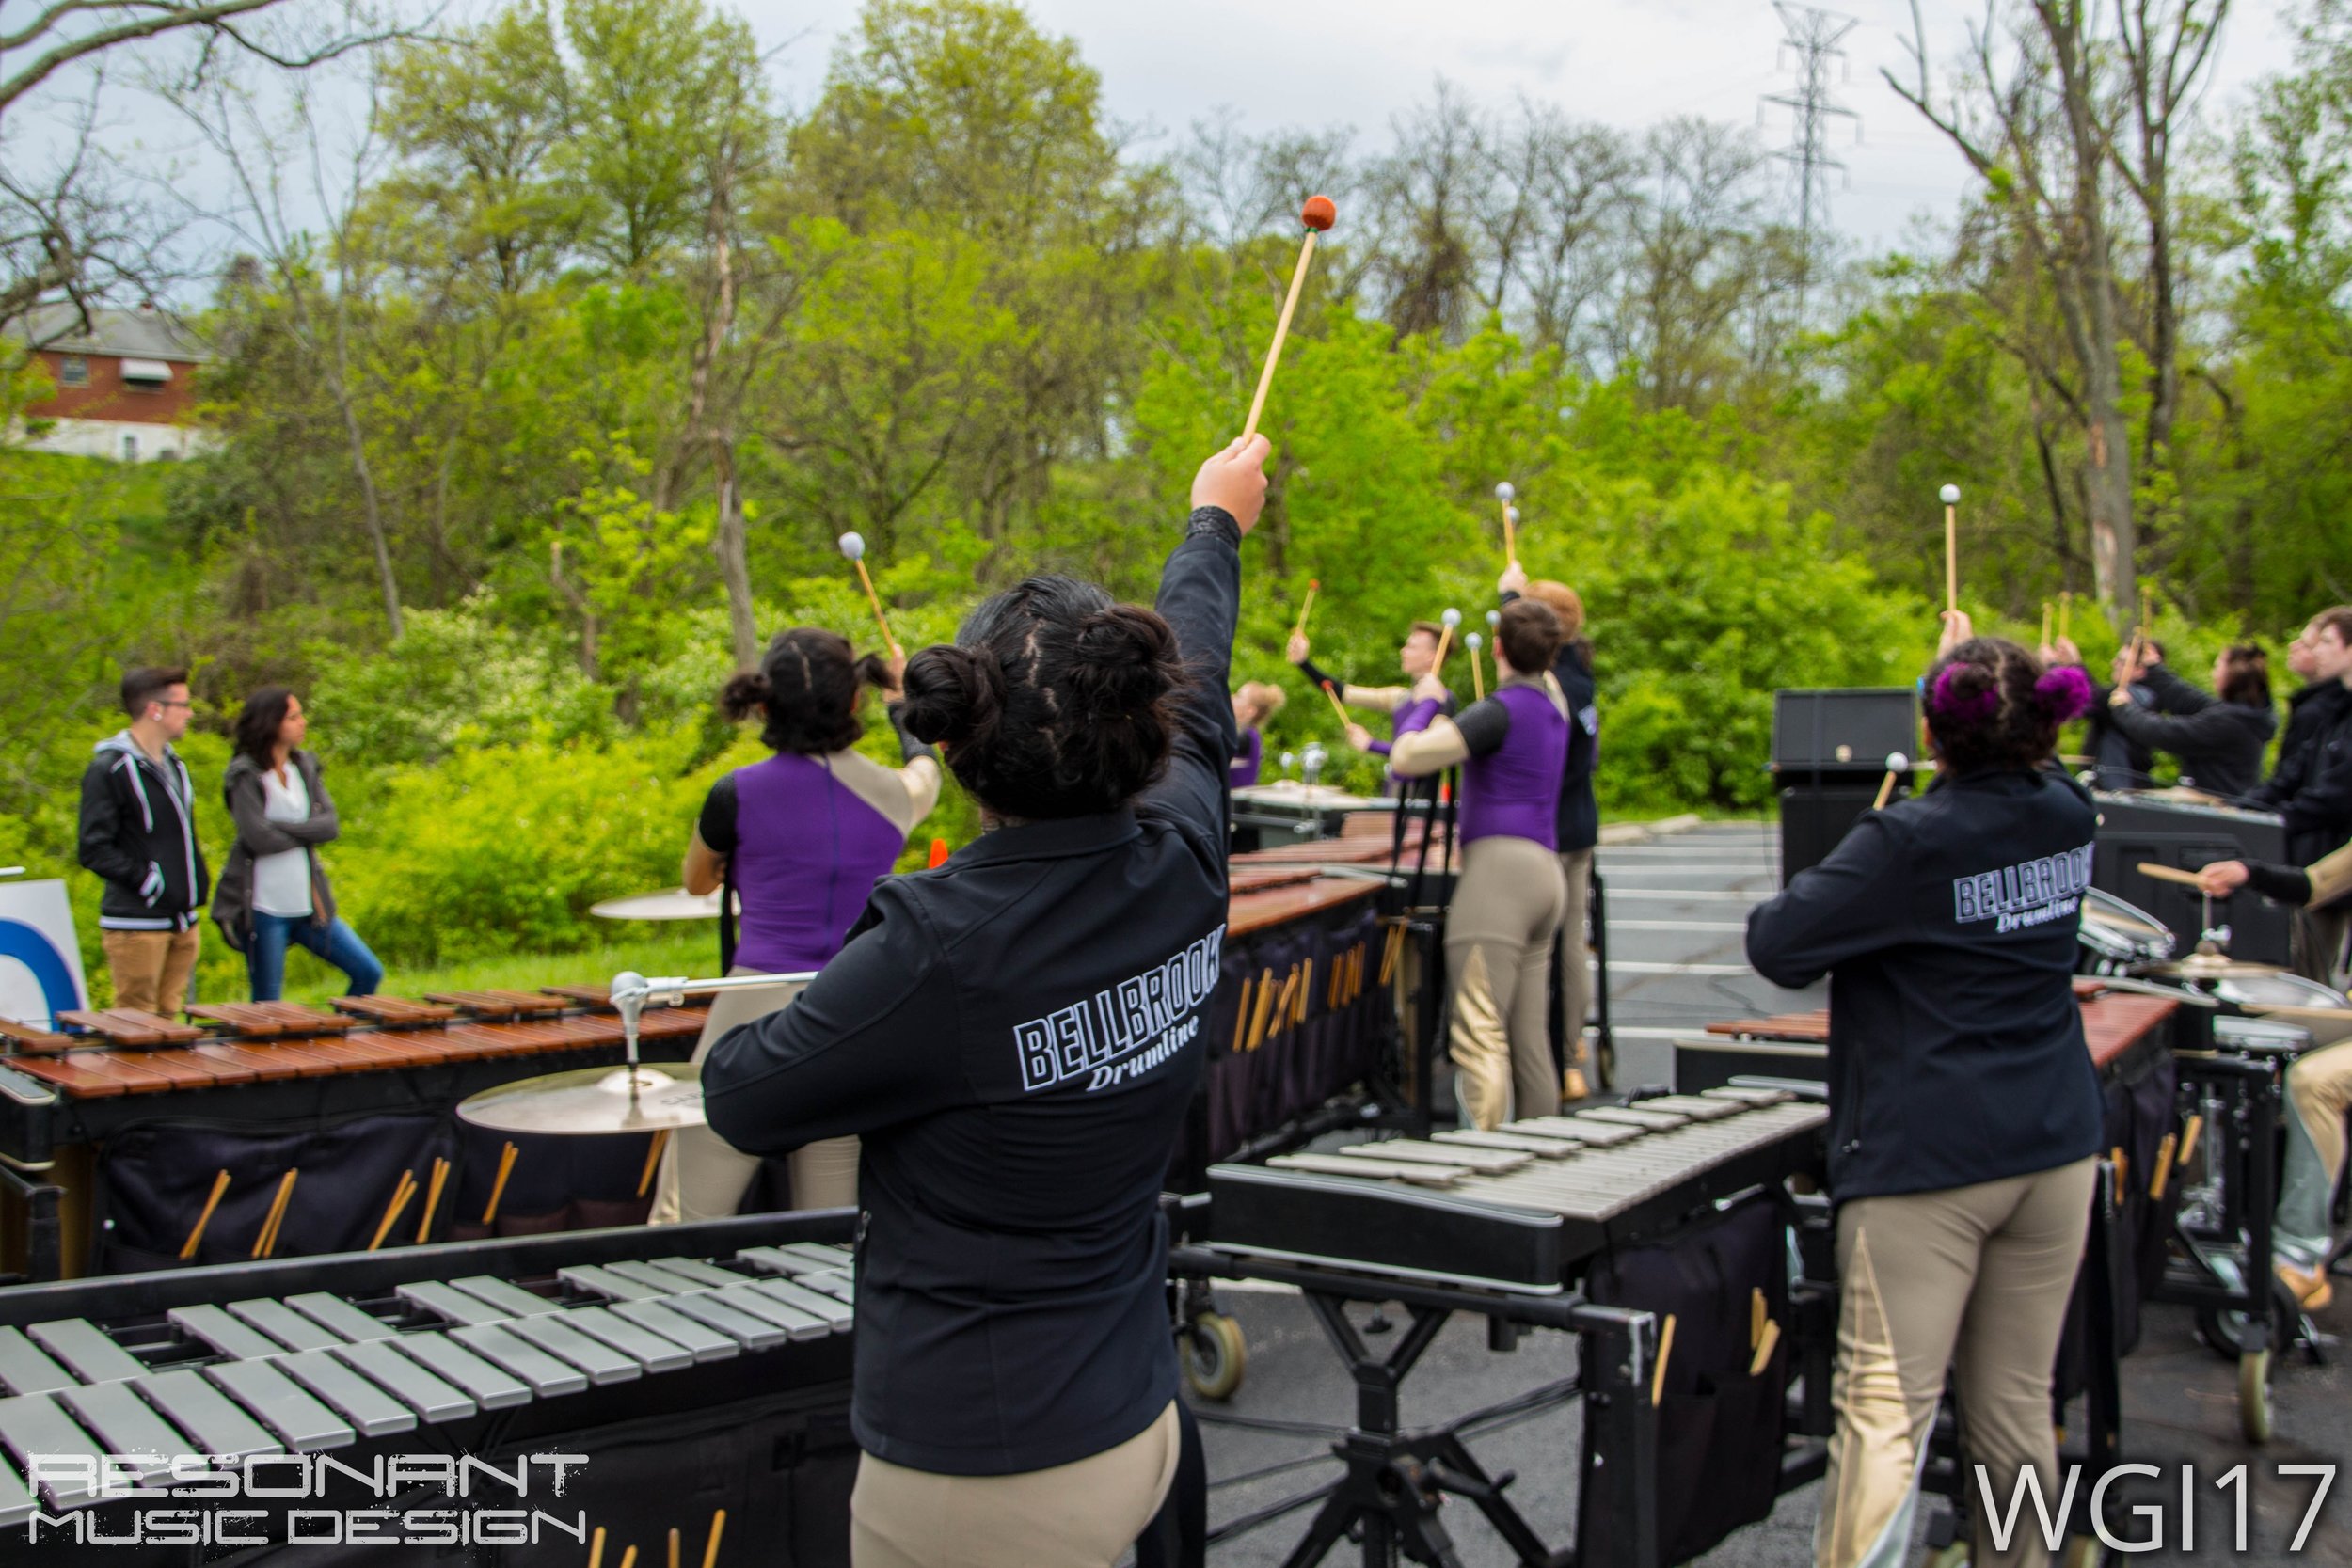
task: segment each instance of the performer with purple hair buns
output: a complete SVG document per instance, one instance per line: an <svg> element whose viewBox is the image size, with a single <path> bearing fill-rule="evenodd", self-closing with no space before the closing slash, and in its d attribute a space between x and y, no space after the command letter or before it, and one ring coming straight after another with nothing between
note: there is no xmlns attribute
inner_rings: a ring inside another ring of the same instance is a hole
<svg viewBox="0 0 2352 1568"><path fill-rule="evenodd" d="M1838 1414L1815 1549L1821 1568L1899 1562L1910 1540L1922 1465L1948 1366L1953 1373L1970 1456L2002 1499L2030 1465L2048 1497L2058 1494L2050 1375L2084 1242L2101 1133L2101 1099L2072 987L2080 904L2090 877L2095 815L2089 794L2053 764L2058 730L2091 701L2088 676L2002 639L1973 637L1966 615L1953 610L1926 688L1927 728L1939 772L1933 789L1863 816L1836 850L1750 914L1746 953L1760 974L1789 987L1830 976L1830 1172L1842 1292L1834 1398ZM1980 1568L2046 1564L2042 1537L2022 1528L1996 1552L1979 1510L1973 1561Z"/></svg>

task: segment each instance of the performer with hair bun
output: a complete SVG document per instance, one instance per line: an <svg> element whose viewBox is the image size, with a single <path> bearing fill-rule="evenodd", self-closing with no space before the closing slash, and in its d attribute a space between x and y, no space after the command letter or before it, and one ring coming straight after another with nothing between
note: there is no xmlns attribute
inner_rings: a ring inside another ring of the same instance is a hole
<svg viewBox="0 0 2352 1568"><path fill-rule="evenodd" d="M1829 1170L1842 1294L1833 1397L1838 1411L1815 1550L1821 1568L1899 1562L1909 1544L1920 1474L1947 1366L1954 1370L1967 1460L1984 1465L1993 1496L2006 1499L2028 1465L2048 1497L2059 1495L2051 1374L2086 1234L2102 1124L2101 1099L2072 987L2082 892L2090 885L2096 813L2085 790L2050 764L2059 727L2090 703L2089 677L2074 665L2051 669L2015 642L1971 636L1967 617L1953 610L1927 688L1927 727L1940 769L1932 790L1865 816L1828 858L1750 914L1746 954L1760 974L1790 988L1830 975ZM1979 1568L2016 1568L2050 1560L2039 1531L2020 1527L1996 1552L1979 1509L1972 1561Z"/></svg>
<svg viewBox="0 0 2352 1568"><path fill-rule="evenodd" d="M1449 1052L1456 1070L1456 1098L1464 1121L1488 1131L1508 1120L1557 1113L1562 1094L1550 1050L1548 1017L1552 948L1565 911L1566 888L1557 855L1559 797L1569 744L1569 714L1549 673L1563 632L1553 610L1534 598L1505 605L1496 628L1497 688L1454 719L1439 715L1425 729L1399 737L1391 754L1391 770L1411 779L1462 765L1462 873L1448 914L1445 942L1449 999Z"/></svg>
<svg viewBox="0 0 2352 1568"><path fill-rule="evenodd" d="M858 1568L1106 1568L1152 1520L1179 1462L1178 1365L1168 1324L1161 1182L1202 1072L1228 903L1223 808L1235 736L1227 681L1240 594L1240 542L1263 508L1267 441L1251 436L1209 458L1194 480L1191 516L1164 570L1155 610L1116 603L1103 588L1059 577L1032 577L982 604L949 645L918 651L906 668L905 728L934 744L980 807L985 832L936 868L881 881L841 951L795 1003L720 1039L701 1075L711 1127L740 1148L765 1151L852 1133L862 1134L852 1430L865 1451L851 1500L851 1557Z"/></svg>
<svg viewBox="0 0 2352 1568"><path fill-rule="evenodd" d="M1286 692L1270 683L1251 681L1245 684L1232 694L1233 715L1238 733L1237 748L1229 767L1229 785L1238 788L1257 784L1263 767L1263 740L1260 726L1286 705Z"/></svg>
<svg viewBox="0 0 2352 1568"><path fill-rule="evenodd" d="M898 732L903 767L892 770L851 750L865 729L858 709L869 687L897 697L901 667L878 656L855 657L849 640L824 628L804 626L783 631L772 641L758 669L731 676L719 700L728 720L763 719L762 738L775 755L723 775L710 789L685 853L681 878L688 893L740 896L742 932L729 958L730 974L796 973L818 970L835 957L877 880L888 874L914 829L935 806L943 781L937 752L907 734L895 700L888 710ZM670 1140L653 1212L656 1224L735 1214L759 1164L705 1130L689 1130ZM812 1142L790 1155L792 1202L796 1208L839 1207L856 1203L857 1146L854 1137ZM698 1061L728 1029L791 1003L797 990L782 986L724 992L715 1000L696 1048Z"/></svg>

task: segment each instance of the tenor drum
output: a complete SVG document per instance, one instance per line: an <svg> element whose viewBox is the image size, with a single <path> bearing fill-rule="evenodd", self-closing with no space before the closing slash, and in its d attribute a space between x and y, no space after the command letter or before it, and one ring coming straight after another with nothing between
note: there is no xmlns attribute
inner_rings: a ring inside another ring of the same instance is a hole
<svg viewBox="0 0 2352 1568"><path fill-rule="evenodd" d="M2082 951L2081 972L2091 974L2122 974L2137 966L2161 962L2171 957L2176 942L2172 933L2155 917L2106 891L2093 888L2084 890L2077 938Z"/></svg>

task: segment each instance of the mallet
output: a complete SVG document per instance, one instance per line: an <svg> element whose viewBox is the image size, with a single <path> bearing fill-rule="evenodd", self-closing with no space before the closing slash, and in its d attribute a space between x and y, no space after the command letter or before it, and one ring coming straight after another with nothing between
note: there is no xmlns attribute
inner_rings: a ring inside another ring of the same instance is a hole
<svg viewBox="0 0 2352 1568"><path fill-rule="evenodd" d="M1321 682L1321 689L1328 700L1336 716L1343 726L1343 731L1351 722L1339 695L1330 681ZM1285 768L1289 766L1286 753Z"/></svg>
<svg viewBox="0 0 2352 1568"><path fill-rule="evenodd" d="M1469 652L1475 699L1484 700L1484 684L1480 655L1484 641L1480 633L1472 632L1466 635L1464 641Z"/></svg>
<svg viewBox="0 0 2352 1568"><path fill-rule="evenodd" d="M1451 644L1454 630L1460 624L1461 616L1458 610L1450 607L1442 612L1440 619L1442 629L1430 673L1442 680L1442 667Z"/></svg>
<svg viewBox="0 0 2352 1568"><path fill-rule="evenodd" d="M842 534L837 542L841 554L854 565L884 642L894 657L903 657L903 650L892 632L865 562L866 543L859 532L853 531Z"/></svg>
<svg viewBox="0 0 2352 1568"><path fill-rule="evenodd" d="M1326 195L1310 196L1300 214L1305 230L1301 249L1241 437L1245 443L1256 434L1281 352L1312 258L1318 233L1328 230L1336 220L1336 204Z"/></svg>
<svg viewBox="0 0 2352 1568"><path fill-rule="evenodd" d="M1956 510L1960 498L1960 488L1955 484L1947 483L1941 487L1940 498L1945 506L1946 521L1947 613L1957 613L1957 530Z"/></svg>
<svg viewBox="0 0 2352 1568"><path fill-rule="evenodd" d="M1308 590L1302 603L1295 628L1295 635L1304 635L1315 595L1319 588L1319 579L1311 578Z"/></svg>
<svg viewBox="0 0 2352 1568"><path fill-rule="evenodd" d="M2072 591L2067 590L2061 592L2058 604L2058 635L2061 640L2070 637Z"/></svg>
<svg viewBox="0 0 2352 1568"><path fill-rule="evenodd" d="M2042 616L2041 645L2045 647L2052 646L2053 606L2045 600Z"/></svg>
<svg viewBox="0 0 2352 1568"><path fill-rule="evenodd" d="M1901 752L1890 752L1885 759L1885 772L1872 807L1873 811L1883 811L1887 805L1898 784L1899 776L1909 769L1909 759Z"/></svg>
<svg viewBox="0 0 2352 1568"><path fill-rule="evenodd" d="M1515 529L1518 514L1513 503L1516 494L1515 487L1509 481L1497 483L1495 494L1502 509L1505 545L1506 564L1517 560Z"/></svg>

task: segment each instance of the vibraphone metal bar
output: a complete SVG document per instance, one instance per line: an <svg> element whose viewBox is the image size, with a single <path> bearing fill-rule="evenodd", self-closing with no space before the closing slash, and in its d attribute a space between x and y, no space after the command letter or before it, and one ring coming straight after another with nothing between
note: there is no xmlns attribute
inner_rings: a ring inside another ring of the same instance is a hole
<svg viewBox="0 0 2352 1568"><path fill-rule="evenodd" d="M594 1390L663 1378L664 1399L737 1398L725 1386L754 1374L728 1368L697 1379L694 1369L818 1341L825 1354L798 1367L808 1379L845 1379L852 1302L850 1211L832 1211L241 1264L19 1288L0 1295L0 1528L29 1519L37 1501L53 1511L107 1503L60 1465L35 1476L32 1456L136 1455L143 1477L167 1472L175 1454L229 1456L344 1449L444 1425L462 1446L487 1435L492 1413L552 1404L538 1423L553 1427L611 1418L612 1401L587 1398Z"/></svg>

